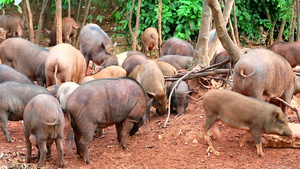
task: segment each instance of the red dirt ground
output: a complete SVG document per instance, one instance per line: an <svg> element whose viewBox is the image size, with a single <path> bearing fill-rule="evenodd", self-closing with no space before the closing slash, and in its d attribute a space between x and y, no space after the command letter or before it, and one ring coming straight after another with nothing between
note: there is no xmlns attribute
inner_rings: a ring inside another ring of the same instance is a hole
<svg viewBox="0 0 300 169"><path fill-rule="evenodd" d="M197 101L191 100L189 105L185 114L176 118L175 115L171 115L168 123L167 128L162 128L167 117L159 117L152 113L150 122L143 125L140 130L135 135L130 137L129 144L129 150L123 150L119 145L116 138L116 133L114 125L105 129L106 135L102 138L95 138L90 145L89 149L91 164L87 165L82 158L77 157L75 146L71 149L64 147L65 155L66 168L181 168L280 168L300 168L300 150L291 148L264 148L265 158L259 157L249 132L228 127L219 122L211 129L213 146L220 152L220 157L213 154L208 155L206 152L208 146L204 141L202 137L203 133L202 126L205 122L205 118L202 104L202 100ZM33 164L26 164L26 152L24 136L21 121L17 122L9 122L9 129L11 136L15 141L14 143L8 143L2 133L0 136L0 168L32 168L36 167L38 161L37 156L37 149L33 148ZM55 143L52 147L53 156L46 160L45 168L58 168L58 158ZM295 123L298 122L294 114L288 114L289 120ZM239 142L244 138L249 138L243 147L239 147ZM66 119L65 137L67 133L68 122ZM220 132L219 138L215 132L217 127ZM298 105L298 98L295 103Z"/></svg>

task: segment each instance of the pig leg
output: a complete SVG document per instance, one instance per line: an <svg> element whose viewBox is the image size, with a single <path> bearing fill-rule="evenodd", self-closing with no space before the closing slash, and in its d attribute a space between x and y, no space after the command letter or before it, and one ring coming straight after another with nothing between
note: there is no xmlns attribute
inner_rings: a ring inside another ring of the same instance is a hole
<svg viewBox="0 0 300 169"><path fill-rule="evenodd" d="M212 112L208 112L210 111L205 110L205 114L206 120L204 126L203 124L204 132L204 139L210 147L211 145L212 147L212 144L209 137L209 130L215 122L218 116L216 116L218 115Z"/></svg>
<svg viewBox="0 0 300 169"><path fill-rule="evenodd" d="M122 123L119 123L115 124L115 125L117 132L117 139L120 144L121 140L121 133L123 128Z"/></svg>
<svg viewBox="0 0 300 169"><path fill-rule="evenodd" d="M77 153L81 158L83 154L82 152L83 150L82 151L82 146L80 142L81 136L82 135L78 134L79 133L74 131L75 135L74 137L77 150Z"/></svg>
<svg viewBox="0 0 300 169"><path fill-rule="evenodd" d="M39 141L38 145L39 149L39 155L40 153L39 157L38 168L42 167L43 165L44 167L45 159L47 152L46 141L43 141L39 140L38 143Z"/></svg>
<svg viewBox="0 0 300 169"><path fill-rule="evenodd" d="M26 148L27 151L26 156L26 160L27 158L26 162L29 163L31 162L32 149L32 145L29 139L29 135L26 131L25 126L24 128L24 124L23 123L24 135L25 133Z"/></svg>
<svg viewBox="0 0 300 169"><path fill-rule="evenodd" d="M47 151L46 158L48 158L52 157L51 146L47 146Z"/></svg>
<svg viewBox="0 0 300 169"><path fill-rule="evenodd" d="M86 162L86 164L90 164L89 154L88 150L88 146L91 142L93 139L93 135L97 127L97 124L96 126L95 124L93 129L86 132L82 132L82 134L81 141L80 139L82 149L83 157Z"/></svg>
<svg viewBox="0 0 300 169"><path fill-rule="evenodd" d="M126 118L123 124L123 128L121 132L121 145L123 148L123 149L127 150L128 148L128 143L129 133L132 129L134 125L134 121L127 118Z"/></svg>
<svg viewBox="0 0 300 169"><path fill-rule="evenodd" d="M134 135L139 129L143 124L144 122L142 118L138 123L135 123L131 131L130 132L130 136Z"/></svg>
<svg viewBox="0 0 300 169"><path fill-rule="evenodd" d="M1 128L3 132L4 133L6 138L9 142L13 142L12 137L11 139L10 134L8 130L8 118L6 114L7 113L0 112L0 118Z"/></svg>
<svg viewBox="0 0 300 169"><path fill-rule="evenodd" d="M253 137L255 145L256 145L258 155L262 157L265 157L262 149L262 145L261 136L263 132L259 131L260 130L251 129L251 133Z"/></svg>
<svg viewBox="0 0 300 169"><path fill-rule="evenodd" d="M61 138L56 138L55 142L56 144L58 154L59 158L59 166L62 167L64 166L65 162L64 163L63 152L63 139Z"/></svg>

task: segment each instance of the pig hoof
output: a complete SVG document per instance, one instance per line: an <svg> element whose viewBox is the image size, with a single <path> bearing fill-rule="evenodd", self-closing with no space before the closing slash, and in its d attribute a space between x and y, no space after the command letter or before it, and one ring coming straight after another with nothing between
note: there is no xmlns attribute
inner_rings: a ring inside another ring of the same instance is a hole
<svg viewBox="0 0 300 169"><path fill-rule="evenodd" d="M221 153L216 150L211 146L210 145L206 151L208 155L206 156L209 157L211 153L215 154L217 156L221 155L219 154Z"/></svg>
<svg viewBox="0 0 300 169"><path fill-rule="evenodd" d="M10 138L9 137L8 142L13 143L14 141L14 140Z"/></svg>
<svg viewBox="0 0 300 169"><path fill-rule="evenodd" d="M123 150L128 150L128 146L126 145L124 145L122 146Z"/></svg>

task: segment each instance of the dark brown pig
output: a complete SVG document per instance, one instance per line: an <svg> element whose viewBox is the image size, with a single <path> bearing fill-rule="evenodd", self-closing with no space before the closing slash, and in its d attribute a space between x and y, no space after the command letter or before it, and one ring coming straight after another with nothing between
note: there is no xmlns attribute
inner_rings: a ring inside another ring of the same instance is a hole
<svg viewBox="0 0 300 169"><path fill-rule="evenodd" d="M101 70L107 67L112 66L119 66L121 67L125 59L131 56L136 55L143 55L143 56L145 55L137 51L126 51L128 52L119 53L121 54L114 55L105 60L100 66L100 70Z"/></svg>
<svg viewBox="0 0 300 169"><path fill-rule="evenodd" d="M190 94L192 94L192 91L189 91L189 88L185 81L181 81L175 89L171 97L171 100L170 107L172 111L174 107L176 110L177 114L185 114L185 110L188 106L189 98L190 98ZM167 94L168 99L173 88L177 82L178 81L175 81L168 87Z"/></svg>
<svg viewBox="0 0 300 169"><path fill-rule="evenodd" d="M21 38L10 38L6 40L0 45L0 57L2 61L2 63L14 68L24 74L32 80L37 82L38 85L44 86L46 83L45 68L45 64L49 51L49 50L41 47L25 39Z"/></svg>
<svg viewBox="0 0 300 169"><path fill-rule="evenodd" d="M84 56L86 61L86 65L88 68L89 61L92 60L95 64L100 66L105 60L113 55L114 49L116 44L113 45L111 40L108 36L98 25L94 24L88 24L81 29L80 40L80 50Z"/></svg>
<svg viewBox="0 0 300 169"><path fill-rule="evenodd" d="M0 83L2 83L8 81L17 81L27 83L33 84L33 80L32 82L27 76L13 68L4 64L0 64Z"/></svg>
<svg viewBox="0 0 300 169"><path fill-rule="evenodd" d="M73 18L69 17L66 17L62 19L62 39L64 43L67 43L72 45L75 46L77 33L79 27ZM56 24L54 24L51 29L50 37L50 41L49 46L55 46L56 44Z"/></svg>
<svg viewBox="0 0 300 169"><path fill-rule="evenodd" d="M150 27L146 29L141 36L142 52L143 53L147 56L148 50L150 51L150 58L152 58L152 49L155 49L155 57L158 57L158 33L156 29L157 28Z"/></svg>
<svg viewBox="0 0 300 169"><path fill-rule="evenodd" d="M168 63L175 67L177 70L186 69L188 69L189 65L190 67L193 61L193 57L188 56L174 55L166 55L164 56L163 56L159 58L158 57L158 61L163 61Z"/></svg>
<svg viewBox="0 0 300 169"><path fill-rule="evenodd" d="M127 149L129 136L135 134L143 124L149 113L151 101L146 101L147 96L141 85L133 79L125 77L126 78L106 79L101 79L90 81L79 86L70 97L67 102L67 109L68 117L71 117L71 122L75 135L75 141L77 149L77 154L84 158L84 159L88 165L90 162L88 151L88 147L93 138L94 133L97 128L104 128L115 124L117 132L117 139L123 148ZM71 126L69 126L69 133L67 137L67 141L70 141L71 137Z"/></svg>
<svg viewBox="0 0 300 169"><path fill-rule="evenodd" d="M287 118L280 108L276 106L254 98L248 97L232 91L224 90L212 90L204 94L203 99L203 104L205 115L206 120L203 126L204 130L204 138L208 145L212 147L212 143L211 142L208 134L209 130L218 118L222 120L226 124L230 126L248 130L250 130L257 148L257 152L260 156L264 156L262 145L261 136L263 133L274 134L285 136L291 136L292 132L289 127Z"/></svg>
<svg viewBox="0 0 300 169"><path fill-rule="evenodd" d="M16 121L23 120L23 115L24 109L28 102L35 96L39 94L47 94L52 95L46 88L36 85L27 83L23 83L14 81L9 81L0 84L0 118L1 128L6 138L9 142L13 142L8 131L8 120L12 121Z"/></svg>
<svg viewBox="0 0 300 169"><path fill-rule="evenodd" d="M24 116L23 125L25 136L27 152L27 163L31 162L32 149L32 145L37 146L39 159L37 168L44 166L45 160L46 155L51 157L51 144L55 141L59 158L59 165L61 168L65 164L63 156L64 155L63 150L64 126L65 121L64 119L64 115L59 104L57 99L52 96L44 94L39 94L31 99L26 106L24 110Z"/></svg>
<svg viewBox="0 0 300 169"><path fill-rule="evenodd" d="M184 41L180 39L173 37L171 39L170 37L167 41L163 43L162 48L162 52L161 56L168 55L178 55L189 56L193 57L194 51L194 49L192 45L186 41Z"/></svg>
<svg viewBox="0 0 300 169"><path fill-rule="evenodd" d="M213 65L224 61L230 58L230 57L227 51L223 51L214 56L210 62L210 65ZM229 69L230 67L230 63L228 63L220 67L220 69Z"/></svg>
<svg viewBox="0 0 300 169"><path fill-rule="evenodd" d="M167 104L166 97L166 87L163 74L158 66L154 61L149 60L144 62L140 65L136 75L136 80L139 82L146 92L155 94L155 97L153 98L153 102L152 104L156 109L157 114L161 116L162 115L166 114L166 102Z"/></svg>
<svg viewBox="0 0 300 169"><path fill-rule="evenodd" d="M300 93L300 77L296 76L294 81L295 81L294 91L293 94L295 95L299 93Z"/></svg>
<svg viewBox="0 0 300 169"><path fill-rule="evenodd" d="M236 64L233 73L233 90L244 95L253 97L258 98L267 102L270 102L271 99L275 97L279 97L288 103L290 103L293 95L294 87L294 76L293 71L290 65L284 58L277 54L267 49L255 49L251 51L242 56L242 57ZM286 107L282 106L284 112L285 108Z"/></svg>
<svg viewBox="0 0 300 169"><path fill-rule="evenodd" d="M299 55L300 51L300 42L278 42L273 44L267 49L269 49L280 55L286 59L292 67L293 68L300 64L300 59Z"/></svg>
<svg viewBox="0 0 300 169"><path fill-rule="evenodd" d="M86 67L84 58L80 51L68 44L64 43L57 45L51 49L45 65L45 69L47 82L47 87L48 87L55 84L61 85L60 84L65 82L70 81L80 84L81 84L84 77L85 77Z"/></svg>
<svg viewBox="0 0 300 169"><path fill-rule="evenodd" d="M6 33L10 35L12 37L16 37L16 35L17 35L22 38L25 38L24 29L24 23L21 17L15 15L9 16L11 15L3 15L5 16L0 16L0 27L4 28L7 32Z"/></svg>
<svg viewBox="0 0 300 169"><path fill-rule="evenodd" d="M127 73L125 74L128 76L134 68L138 65L139 65L148 60L144 55L133 55L125 59L122 65L122 68L126 70Z"/></svg>

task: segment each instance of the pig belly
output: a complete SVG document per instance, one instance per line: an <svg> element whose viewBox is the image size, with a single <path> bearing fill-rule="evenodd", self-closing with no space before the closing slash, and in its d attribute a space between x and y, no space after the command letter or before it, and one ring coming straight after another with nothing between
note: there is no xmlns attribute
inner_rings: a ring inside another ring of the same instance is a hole
<svg viewBox="0 0 300 169"><path fill-rule="evenodd" d="M231 127L244 130L250 130L249 125L245 124L242 122L238 122L227 118L223 118L219 116L219 120L220 118L222 122Z"/></svg>
<svg viewBox="0 0 300 169"><path fill-rule="evenodd" d="M38 145L36 135L33 135L31 133L29 139L32 144L32 145L37 146Z"/></svg>

